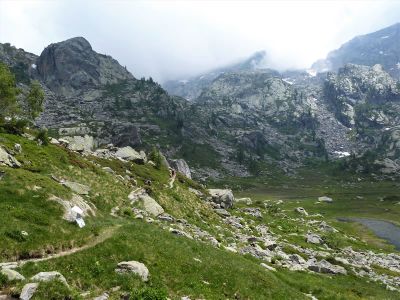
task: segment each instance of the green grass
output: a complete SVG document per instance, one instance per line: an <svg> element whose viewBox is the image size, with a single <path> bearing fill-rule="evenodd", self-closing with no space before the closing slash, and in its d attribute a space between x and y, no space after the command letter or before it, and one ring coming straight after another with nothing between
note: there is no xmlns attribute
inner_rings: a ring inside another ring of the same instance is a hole
<svg viewBox="0 0 400 300"><path fill-rule="evenodd" d="M166 294L173 300L183 296L210 299L306 299L303 293L311 293L319 299L397 299L398 293L387 291L383 286L352 275L344 276L330 276L300 272L293 272L278 268L277 272L267 271L259 265L261 261L248 255L244 256L210 246L204 243L173 235L156 224L150 224L134 219L127 196L132 189L133 180L146 190L167 212L177 218L182 218L219 238L219 233L229 239L234 234L204 201L188 190L189 186L208 194L203 186L178 174L173 190L167 187L169 176L167 170L158 170L147 164L141 165L81 156L54 145L39 146L36 142L12 135L0 134L0 144L12 149L15 143L21 143L23 151L15 157L25 164L19 169L0 167L6 174L0 181L0 241L0 262L46 255L85 245L95 245L74 254L36 263L27 263L19 270L27 278L41 271L58 271L65 276L71 287L67 289L54 282L41 285L35 299L57 299L69 294L74 299L79 299L78 293L91 292L91 296L96 296L120 286L120 291L111 292L111 299L120 299L121 294L130 294L132 299L164 299ZM250 229L263 223L289 243L294 243L298 246L319 249L317 245L305 244L304 235L311 227L305 223L295 221L300 217L292 209L301 205L311 214L319 213L324 216L319 218L335 226L340 232L336 234L321 234L326 241L333 249L350 245L357 249L366 249L392 251L393 247L384 243L363 227L336 221L337 217L359 216L374 217L395 221L400 211L400 205L395 205L398 201L399 187L396 183L371 181L365 178L359 182L349 174L339 179L322 172L312 172L306 169L294 177L287 177L271 168L270 175L243 179L228 179L224 182L237 189L236 197L249 196L253 199L253 205L263 210L263 218L255 218L237 210L230 211L234 215L241 216L251 223ZM88 185L92 191L84 198L96 206L96 217L86 218L87 226L82 229L62 219L62 209L56 202L47 200L51 194L68 200L73 192L52 179L51 175ZM114 272L117 263L126 260L136 260L145 263L151 274L149 283L143 283L134 275L121 276ZM23 284L9 283L0 276L0 286L16 294ZM131 181L123 181L101 169L106 166L112 168L116 174L124 176L130 171ZM335 201L331 204L315 204L316 198L323 195L331 196ZM116 206L121 208L121 217L115 218L109 215L111 208ZM283 250L289 254L298 254L306 258L302 252L288 245ZM108 231L110 237L98 244L92 242L102 236ZM355 241L345 239L343 233L362 238ZM284 203L280 205L275 204L277 199L283 199ZM223 182L216 182L212 184L221 187ZM389 272L375 267L376 272ZM26 237L21 231L29 232ZM152 183L144 185L148 179ZM246 206L239 203L238 208Z"/></svg>
<svg viewBox="0 0 400 300"><path fill-rule="evenodd" d="M217 249L210 246L181 237L177 237L150 224L135 221L121 228L115 236L94 248L66 257L36 264L27 264L22 270L23 275L30 276L41 270L57 270L63 273L70 285L84 291L88 290L101 292L120 285L123 290L138 289L146 286L136 276L118 275L113 271L119 261L136 260L144 263L149 269L151 277L149 286L167 289L170 296L174 297L187 295L196 298L217 299L221 297L232 299L251 299L264 298L283 299L294 298L299 299L304 298L295 290L278 280L275 275L261 268L258 263L241 256Z"/></svg>

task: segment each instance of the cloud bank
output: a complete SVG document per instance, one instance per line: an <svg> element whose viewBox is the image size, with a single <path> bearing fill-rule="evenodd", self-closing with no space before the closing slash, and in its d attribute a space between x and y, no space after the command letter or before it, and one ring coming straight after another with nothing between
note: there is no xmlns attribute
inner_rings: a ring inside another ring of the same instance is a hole
<svg viewBox="0 0 400 300"><path fill-rule="evenodd" d="M136 77L151 76L157 80L180 79L244 58L259 50L267 50L270 67L280 69L307 68L314 62L356 35L372 32L400 21L400 1L220 1L105 1L101 0L85 1L68 0L62 1L21 1L0 0L0 43L8 42L27 51L38 54L49 44L77 36L84 36L97 52L111 55L128 68Z"/></svg>

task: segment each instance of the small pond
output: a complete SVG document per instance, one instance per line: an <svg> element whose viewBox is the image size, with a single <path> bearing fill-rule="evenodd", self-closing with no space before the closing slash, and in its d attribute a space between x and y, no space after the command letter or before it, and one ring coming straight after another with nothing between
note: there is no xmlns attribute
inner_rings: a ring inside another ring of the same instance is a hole
<svg viewBox="0 0 400 300"><path fill-rule="evenodd" d="M400 227L392 223L387 221L379 220L364 218L338 218L339 221L350 222L356 222L361 224L365 226L375 233L379 237L387 241L395 246L397 250L400 250Z"/></svg>

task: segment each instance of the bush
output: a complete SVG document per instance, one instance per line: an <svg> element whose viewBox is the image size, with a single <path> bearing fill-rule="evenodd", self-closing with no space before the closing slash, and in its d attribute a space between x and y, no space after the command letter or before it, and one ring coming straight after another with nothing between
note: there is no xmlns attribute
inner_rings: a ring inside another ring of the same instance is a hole
<svg viewBox="0 0 400 300"><path fill-rule="evenodd" d="M131 294L131 299L134 300L163 300L167 299L168 295L166 291L163 289L147 287L142 289L133 291Z"/></svg>
<svg viewBox="0 0 400 300"><path fill-rule="evenodd" d="M154 162L155 164L156 169L161 169L163 165L163 160L162 156L158 150L154 147L153 146L152 150L149 155L150 160Z"/></svg>
<svg viewBox="0 0 400 300"><path fill-rule="evenodd" d="M7 122L5 122L0 125L3 130L7 133L11 134L20 135L24 133L24 128L28 125L28 121L24 119L18 119L20 120L12 119L11 121Z"/></svg>
<svg viewBox="0 0 400 300"><path fill-rule="evenodd" d="M9 281L7 276L1 273L0 274L0 288L2 288L6 287Z"/></svg>
<svg viewBox="0 0 400 300"><path fill-rule="evenodd" d="M17 230L13 230L11 231L7 231L3 234L9 238L14 240L18 242L23 242L27 240L27 237L21 233L22 232Z"/></svg>
<svg viewBox="0 0 400 300"><path fill-rule="evenodd" d="M38 141L40 141L42 145L47 146L49 144L49 140L48 133L46 129L41 129L37 134L35 139Z"/></svg>
<svg viewBox="0 0 400 300"><path fill-rule="evenodd" d="M57 280L46 282L41 282L38 288L34 294L32 300L40 299L59 300L74 300L83 299L76 293L75 293L63 283Z"/></svg>

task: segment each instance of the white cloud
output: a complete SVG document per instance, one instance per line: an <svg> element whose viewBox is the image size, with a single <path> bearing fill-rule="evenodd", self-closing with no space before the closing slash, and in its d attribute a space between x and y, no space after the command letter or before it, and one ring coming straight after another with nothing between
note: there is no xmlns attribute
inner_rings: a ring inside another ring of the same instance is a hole
<svg viewBox="0 0 400 300"><path fill-rule="evenodd" d="M307 68L314 61L325 56L328 52L354 36L370 32L400 21L400 2L396 1L190 1L77 1L73 0L57 1L16 1L0 0L0 42L8 42L32 52L39 54L46 45L75 36L84 36L89 40L96 51L112 55L130 70L136 77L151 76L157 79L180 78L225 64L263 49L267 50L271 67L280 68Z"/></svg>

